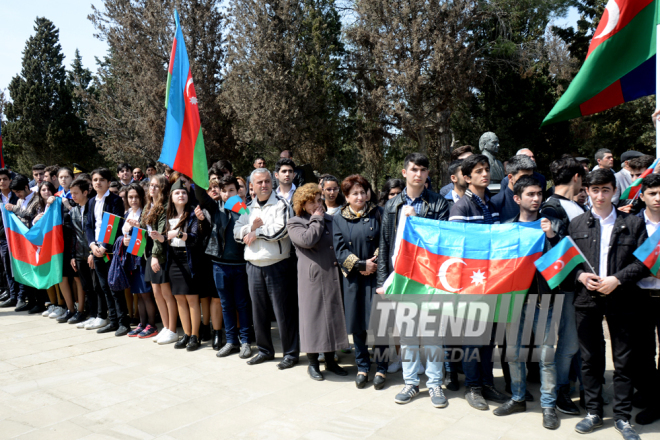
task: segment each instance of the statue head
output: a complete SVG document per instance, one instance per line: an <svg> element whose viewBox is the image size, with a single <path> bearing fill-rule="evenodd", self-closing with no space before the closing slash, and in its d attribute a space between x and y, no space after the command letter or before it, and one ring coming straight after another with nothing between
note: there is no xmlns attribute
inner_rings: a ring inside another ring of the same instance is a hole
<svg viewBox="0 0 660 440"><path fill-rule="evenodd" d="M493 154L497 153L499 148L499 140L496 134L492 132L485 132L481 137L479 141L479 147L482 152L487 151Z"/></svg>

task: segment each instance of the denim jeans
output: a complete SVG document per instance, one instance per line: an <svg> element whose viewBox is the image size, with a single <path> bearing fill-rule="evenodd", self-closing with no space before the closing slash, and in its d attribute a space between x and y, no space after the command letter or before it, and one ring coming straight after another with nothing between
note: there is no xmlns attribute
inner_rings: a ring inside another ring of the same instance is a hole
<svg viewBox="0 0 660 440"><path fill-rule="evenodd" d="M420 381L418 374L419 367L422 362L421 355L420 345L401 345L401 355L403 375L404 381L406 385L414 385L418 386ZM442 346L424 346L423 350L426 356L426 364L425 373L428 378L427 385L430 388L442 385L443 379L443 351Z"/></svg>
<svg viewBox="0 0 660 440"><path fill-rule="evenodd" d="M462 363L465 376L465 387L481 387L485 385L494 386L493 371L493 355L494 345L490 342L488 345L478 346L463 346L464 354Z"/></svg>
<svg viewBox="0 0 660 440"><path fill-rule="evenodd" d="M353 333L353 338L356 362L358 368L358 372L363 372L368 373L370 369L371 363L368 350L367 341L367 331L362 331L364 332ZM388 362L386 358L386 350L388 350L388 346L375 346L374 349L375 360L377 365L377 372L387 374ZM379 360L379 357L385 358L385 360Z"/></svg>
<svg viewBox="0 0 660 440"><path fill-rule="evenodd" d="M557 387L560 388L565 385L569 385L569 374L574 356L579 350L576 321L575 307L573 306L574 292L560 292L564 294L564 299L561 318L559 325L557 344L555 355L555 359L557 375Z"/></svg>
<svg viewBox="0 0 660 440"><path fill-rule="evenodd" d="M240 343L248 343L248 337L252 323L251 314L248 303L248 289L246 267L245 265L229 265L213 262L213 275L218 295L221 301L223 317L225 327L227 343L236 345ZM237 312L240 325L240 330L237 326Z"/></svg>
<svg viewBox="0 0 660 440"><path fill-rule="evenodd" d="M541 380L541 408L555 408L557 396L557 381L554 351L553 345L546 345L547 339L552 339L551 328L552 308L549 308L547 317L543 334L543 345L539 346L541 350L539 363ZM523 357L522 361L516 362L520 355L520 350L522 343L522 336L525 319L527 312L527 303L523 307L518 330L517 343L512 347L513 351L513 356L509 363L511 378L511 382L512 400L520 402L525 400L526 384L526 364L527 356ZM534 306L534 318L532 331L537 335L540 329L537 328L539 315L541 308ZM507 324L507 332L509 327L515 323Z"/></svg>

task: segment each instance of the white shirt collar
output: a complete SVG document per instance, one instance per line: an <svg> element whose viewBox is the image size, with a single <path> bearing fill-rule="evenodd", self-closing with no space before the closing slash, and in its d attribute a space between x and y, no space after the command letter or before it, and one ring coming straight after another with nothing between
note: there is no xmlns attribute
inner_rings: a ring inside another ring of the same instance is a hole
<svg viewBox="0 0 660 440"><path fill-rule="evenodd" d="M110 194L110 190L108 189L105 194L101 197L99 197L98 193L96 196L96 200L98 201L102 201Z"/></svg>
<svg viewBox="0 0 660 440"><path fill-rule="evenodd" d="M295 184L292 183L291 188L285 195L281 190L281 186L278 186L276 193L281 196L286 198L289 202L291 199L291 197L294 192L295 192L296 188Z"/></svg>
<svg viewBox="0 0 660 440"><path fill-rule="evenodd" d="M454 189L451 190L451 195L453 200L455 203L459 201L460 200L460 196L456 193Z"/></svg>
<svg viewBox="0 0 660 440"><path fill-rule="evenodd" d="M604 218L600 217L592 208L592 215L602 223L607 224L614 223L616 218L616 210L614 206L612 204L612 210L608 216Z"/></svg>
<svg viewBox="0 0 660 440"><path fill-rule="evenodd" d="M643 215L645 222L645 224L650 225L656 226L660 225L660 222L654 222L647 216L646 209L643 211Z"/></svg>

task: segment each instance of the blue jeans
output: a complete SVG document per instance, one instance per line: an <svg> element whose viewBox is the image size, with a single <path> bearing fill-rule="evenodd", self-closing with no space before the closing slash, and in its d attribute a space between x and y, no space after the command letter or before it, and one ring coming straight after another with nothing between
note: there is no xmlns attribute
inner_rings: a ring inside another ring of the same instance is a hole
<svg viewBox="0 0 660 440"><path fill-rule="evenodd" d="M551 329L552 308L549 308L547 317L543 334L543 345L540 346L541 350L539 363L541 380L541 408L555 408L557 395L556 391L557 383L554 349L554 345L546 345L547 340L552 338ZM522 343L522 336L525 319L527 312L527 304L525 304L522 309L517 338L517 343L512 347L513 351L513 357L509 364L511 379L512 400L520 402L525 400L526 384L526 354L520 363L516 361L520 355L520 350ZM541 308L534 306L534 318L532 330L536 336L538 333L538 321ZM516 323L511 323L507 325L507 332L509 327Z"/></svg>
<svg viewBox="0 0 660 440"><path fill-rule="evenodd" d="M367 341L367 331L362 331L364 332L353 333L353 339L355 350L355 355L358 372L368 373L370 369L371 363L368 350ZM388 363L386 353L387 355L388 346L375 346L374 351L375 359L377 366L377 372L385 374L387 373Z"/></svg>
<svg viewBox="0 0 660 440"><path fill-rule="evenodd" d="M491 342L490 344L481 346L463 346L464 353L462 363L465 376L465 387L481 387L485 385L494 386L493 371L493 354L494 346Z"/></svg>
<svg viewBox="0 0 660 440"><path fill-rule="evenodd" d="M246 267L245 265L229 265L213 262L213 275L218 295L221 301L223 317L225 327L227 343L236 345L240 343L248 343L248 338L252 321L248 303L248 289ZM240 329L237 328L237 311L240 324Z"/></svg>
<svg viewBox="0 0 660 440"><path fill-rule="evenodd" d="M574 292L560 292L564 294L564 300L561 318L559 325L558 333L557 346L555 354L555 359L557 375L557 387L560 388L565 385L569 385L569 373L571 369L571 364L575 354L578 352L579 348L577 332L575 308L573 304Z"/></svg>
<svg viewBox="0 0 660 440"><path fill-rule="evenodd" d="M404 381L406 385L414 385L418 386L420 381L417 373L422 360L420 348L418 345L401 345L401 356ZM427 385L430 388L440 386L443 381L443 351L442 346L424 346L424 350L427 359L425 373L428 378Z"/></svg>

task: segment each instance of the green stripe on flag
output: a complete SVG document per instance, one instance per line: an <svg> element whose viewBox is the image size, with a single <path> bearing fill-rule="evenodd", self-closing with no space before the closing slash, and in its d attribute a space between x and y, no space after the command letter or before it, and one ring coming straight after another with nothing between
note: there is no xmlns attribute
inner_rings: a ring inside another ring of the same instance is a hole
<svg viewBox="0 0 660 440"><path fill-rule="evenodd" d="M208 191L209 184L208 177L208 171L206 154L202 128L201 125L199 131L194 148L192 168L192 179L195 184Z"/></svg>
<svg viewBox="0 0 660 440"><path fill-rule="evenodd" d="M658 273L658 272L660 269L660 258L658 258L650 270L654 277L657 277Z"/></svg>
<svg viewBox="0 0 660 440"><path fill-rule="evenodd" d="M563 281L571 272L575 267L585 261L583 257L579 254L577 254L566 264L562 270L549 280L547 282L551 290L560 285Z"/></svg>
<svg viewBox="0 0 660 440"><path fill-rule="evenodd" d="M167 109L169 103L169 99L172 76L171 73L168 72L167 82L166 89L165 108Z"/></svg>
<svg viewBox="0 0 660 440"><path fill-rule="evenodd" d="M30 286L39 289L46 289L56 284L62 283L63 257L63 253L52 255L50 262L41 265L35 266L25 262L12 258L12 270L15 280L22 284Z"/></svg>
<svg viewBox="0 0 660 440"><path fill-rule="evenodd" d="M142 257L144 254L146 249L147 237L147 231L145 230L141 230L145 232L143 232L143 236L137 254L138 257Z"/></svg>

